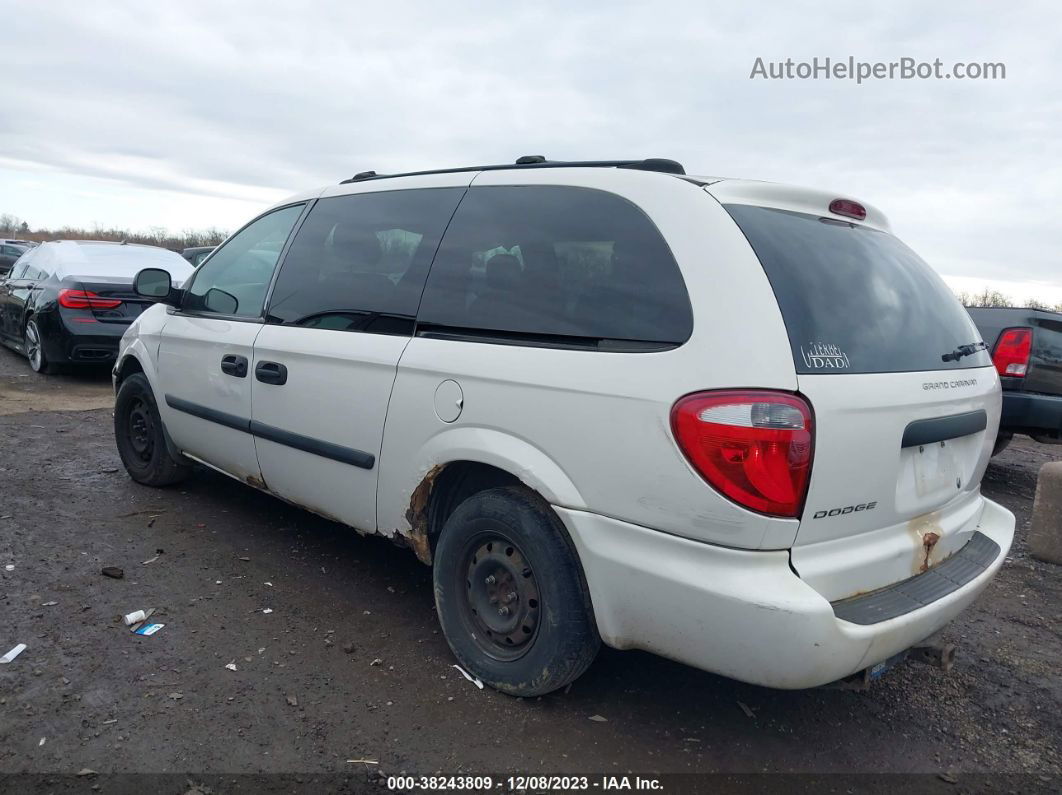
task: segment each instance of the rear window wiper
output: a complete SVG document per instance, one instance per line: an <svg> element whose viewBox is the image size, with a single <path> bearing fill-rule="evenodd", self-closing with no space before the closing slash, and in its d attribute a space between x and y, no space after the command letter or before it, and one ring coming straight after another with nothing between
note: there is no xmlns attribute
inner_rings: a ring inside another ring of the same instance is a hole
<svg viewBox="0 0 1062 795"><path fill-rule="evenodd" d="M941 358L943 362L953 361L957 361L966 356L972 355L977 352L987 349L987 345L982 340L974 343L959 346L952 352L943 354Z"/></svg>

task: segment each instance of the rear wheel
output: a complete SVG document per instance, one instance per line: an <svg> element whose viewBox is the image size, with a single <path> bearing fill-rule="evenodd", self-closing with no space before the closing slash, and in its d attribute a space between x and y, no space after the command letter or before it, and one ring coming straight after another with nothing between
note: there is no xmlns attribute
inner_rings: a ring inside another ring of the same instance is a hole
<svg viewBox="0 0 1062 795"><path fill-rule="evenodd" d="M42 335L35 319L30 319L27 323L24 335L25 352L30 366L33 371L42 374L49 374L55 372L54 366L48 362L43 347Z"/></svg>
<svg viewBox="0 0 1062 795"><path fill-rule="evenodd" d="M117 448L125 468L134 481L150 486L164 486L176 483L187 477L190 467L171 456L166 443L163 426L149 382L143 374L138 373L128 376L120 387L115 403L114 418L114 429Z"/></svg>
<svg viewBox="0 0 1062 795"><path fill-rule="evenodd" d="M483 490L464 501L446 521L436 550L434 566L434 582L437 610L445 637L462 666L494 688L511 695L532 696L552 692L579 677L591 663L600 645L578 559L557 517L540 498L517 486Z"/></svg>

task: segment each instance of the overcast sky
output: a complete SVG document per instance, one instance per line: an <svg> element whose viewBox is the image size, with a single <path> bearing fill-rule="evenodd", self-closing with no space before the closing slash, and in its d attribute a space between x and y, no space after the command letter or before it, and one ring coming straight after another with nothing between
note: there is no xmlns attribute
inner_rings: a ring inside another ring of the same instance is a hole
<svg viewBox="0 0 1062 795"><path fill-rule="evenodd" d="M103 224L135 228L234 228L285 195L372 169L382 172L496 162L531 153L561 160L665 156L682 161L690 173L748 177L828 188L875 203L890 216L895 231L959 288L994 284L1016 296L1062 301L1062 9L1058 2L716 3L422 3L105 2L0 2L5 37L0 52L0 209L38 226ZM888 62L907 56L923 61L1003 62L1005 80L768 81L749 77L755 62L816 57Z"/></svg>

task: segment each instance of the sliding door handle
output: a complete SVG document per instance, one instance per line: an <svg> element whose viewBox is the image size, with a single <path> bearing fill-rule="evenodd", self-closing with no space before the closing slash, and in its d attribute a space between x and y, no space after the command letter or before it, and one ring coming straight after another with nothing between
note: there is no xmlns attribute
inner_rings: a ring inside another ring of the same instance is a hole
<svg viewBox="0 0 1062 795"><path fill-rule="evenodd" d="M248 361L245 357L234 355L224 355L221 361L221 368L224 373L235 377L242 378L247 375L248 367Z"/></svg>
<svg viewBox="0 0 1062 795"><path fill-rule="evenodd" d="M269 361L261 361L256 365L255 372L255 376L257 380L264 383L276 385L282 385L286 383L287 377L287 368L282 364Z"/></svg>

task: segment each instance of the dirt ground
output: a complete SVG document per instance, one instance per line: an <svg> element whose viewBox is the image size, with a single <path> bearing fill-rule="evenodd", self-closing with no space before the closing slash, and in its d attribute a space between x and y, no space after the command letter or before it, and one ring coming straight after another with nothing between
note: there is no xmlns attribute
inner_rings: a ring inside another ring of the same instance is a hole
<svg viewBox="0 0 1062 795"><path fill-rule="evenodd" d="M1018 514L1018 539L1000 575L978 602L945 630L947 639L959 645L959 660L950 675L908 661L866 692L831 690L779 692L742 684L638 652L605 651L569 691L522 701L477 688L462 677L436 625L429 569L384 539L363 537L206 470L175 489L159 491L135 485L124 473L112 442L109 377L105 372L42 378L30 372L21 358L0 348L0 654L21 641L29 648L11 664L0 667L0 773L50 774L34 784L51 792L63 776L88 768L101 773L177 773L187 776L245 773L332 774L366 782L381 774L644 773L924 773L941 792L967 791L987 773L1005 773L1013 791L1056 786L1062 775L1062 569L1030 559L1024 542L1039 465L1062 456L1062 449L1020 439L989 467L983 490ZM132 635L117 617L151 606L165 627L150 638ZM102 566L123 566L125 579L101 577Z"/></svg>

